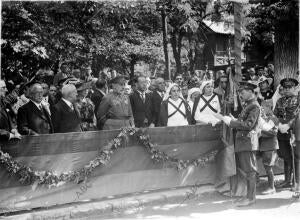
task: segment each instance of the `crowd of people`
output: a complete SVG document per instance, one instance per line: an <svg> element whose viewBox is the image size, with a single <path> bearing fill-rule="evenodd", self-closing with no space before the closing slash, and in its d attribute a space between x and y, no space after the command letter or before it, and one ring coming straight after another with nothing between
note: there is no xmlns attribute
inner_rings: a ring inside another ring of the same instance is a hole
<svg viewBox="0 0 300 220"><path fill-rule="evenodd" d="M299 180L300 152L297 139L294 158L290 143L297 119L299 104L297 89L298 81L290 78L282 80L274 92L273 86L274 68L271 63L266 67L260 66L243 71L243 80L239 86L237 98L229 96L228 91L230 69L215 71L197 71L192 75L187 74L177 75L174 81L164 79L159 77L151 78L141 75L129 80L122 75L101 73L98 78L93 78L89 71L83 75L79 69L71 71L67 63L63 63L60 68L60 72L50 80L40 70L34 78L26 82L16 85L12 82L0 81L0 139L6 141L13 139L20 139L25 135L33 135L101 130L119 129L123 127L146 127L179 126L198 124L210 124L214 126L222 121L230 127L235 129L235 148L238 165L244 173L247 183L247 197L239 202L239 206L248 205L255 203L257 166L256 161L258 156L262 157L263 162L268 178L268 187L262 193L267 194L276 193L273 168L279 155L284 161L284 170L285 180L276 187L285 188L295 186L295 196L299 198L300 191ZM224 115L224 106L232 108L236 100L240 108L234 110L240 114ZM7 90L7 83L10 83L11 91ZM296 185L292 184L295 177Z"/></svg>

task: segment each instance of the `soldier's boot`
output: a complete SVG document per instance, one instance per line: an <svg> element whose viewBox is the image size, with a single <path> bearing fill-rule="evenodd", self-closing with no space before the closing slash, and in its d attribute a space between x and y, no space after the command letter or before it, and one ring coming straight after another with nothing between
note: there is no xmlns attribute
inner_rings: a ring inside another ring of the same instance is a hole
<svg viewBox="0 0 300 220"><path fill-rule="evenodd" d="M282 183L278 185L278 188L291 188L292 186L292 167L291 163L284 162L284 173L285 179Z"/></svg>
<svg viewBox="0 0 300 220"><path fill-rule="evenodd" d="M240 207L249 206L255 203L256 201L256 172L251 172L247 174L247 197L238 203L237 206Z"/></svg>
<svg viewBox="0 0 300 220"><path fill-rule="evenodd" d="M268 166L265 166L265 168L268 178L268 186L264 191L260 192L264 195L272 194L276 192L275 186L274 183L274 175L272 167Z"/></svg>

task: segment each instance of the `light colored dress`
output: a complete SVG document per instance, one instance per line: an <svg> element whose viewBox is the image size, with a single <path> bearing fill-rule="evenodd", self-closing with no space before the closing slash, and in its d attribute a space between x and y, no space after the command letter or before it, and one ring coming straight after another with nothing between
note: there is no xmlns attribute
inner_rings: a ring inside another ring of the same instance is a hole
<svg viewBox="0 0 300 220"><path fill-rule="evenodd" d="M215 124L221 121L212 114L217 113L221 112L221 108L218 96L215 94L210 95L212 96L207 96L201 95L199 102L196 108L194 119L195 119L197 123L203 123L207 124L210 123L214 125Z"/></svg>
<svg viewBox="0 0 300 220"><path fill-rule="evenodd" d="M188 123L187 118L182 115L174 106L175 106L180 109L180 111L186 115L186 111L185 106L182 99L179 98L177 101L175 101L170 98L168 100L170 103L168 103L168 116L172 115L172 116L168 118L167 126L184 126L188 125ZM174 114L172 113L177 112ZM170 104L171 102L173 104Z"/></svg>

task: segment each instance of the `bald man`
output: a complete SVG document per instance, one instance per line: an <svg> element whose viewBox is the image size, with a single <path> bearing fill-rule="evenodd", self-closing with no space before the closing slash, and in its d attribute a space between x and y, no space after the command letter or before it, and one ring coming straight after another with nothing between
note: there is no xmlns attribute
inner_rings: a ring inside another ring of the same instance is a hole
<svg viewBox="0 0 300 220"><path fill-rule="evenodd" d="M80 132L82 131L80 124L81 123L80 116L79 112L74 105L77 99L77 92L76 87L72 84L67 84L62 87L62 97L60 101L55 105L54 106L52 110L52 120L54 128L54 132L57 133Z"/></svg>
<svg viewBox="0 0 300 220"><path fill-rule="evenodd" d="M151 96L152 114L152 125L151 123L150 127L158 126L158 122L160 113L160 108L162 100L165 90L165 82L163 78L157 78L155 81L155 89L152 94Z"/></svg>
<svg viewBox="0 0 300 220"><path fill-rule="evenodd" d="M17 118L17 123L18 131L23 135L31 135L48 134L53 133L53 128L49 109L48 109L43 102L42 104L44 91L42 85L38 83L34 83L29 89L29 93L30 101L24 105L19 108Z"/></svg>

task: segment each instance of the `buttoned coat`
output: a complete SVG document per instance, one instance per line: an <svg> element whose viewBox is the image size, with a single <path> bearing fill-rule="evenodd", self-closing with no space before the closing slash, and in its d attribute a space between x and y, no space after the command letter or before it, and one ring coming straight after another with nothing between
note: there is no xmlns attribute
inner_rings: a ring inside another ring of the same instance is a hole
<svg viewBox="0 0 300 220"><path fill-rule="evenodd" d="M20 107L18 111L17 120L17 125L19 133L23 135L27 135L46 134L53 133L53 127L50 114L49 114L48 110L43 107L43 112L40 110L38 108L32 101L29 101L28 103Z"/></svg>
<svg viewBox="0 0 300 220"><path fill-rule="evenodd" d="M230 125L230 127L235 129L235 152L251 151L255 151L258 150L258 137L257 130L258 122L260 114L260 107L256 99L252 99L248 101L247 102L246 107L243 109L239 116L237 120L231 120ZM257 144L252 141L251 142L250 132L254 132L254 134L257 139Z"/></svg>

